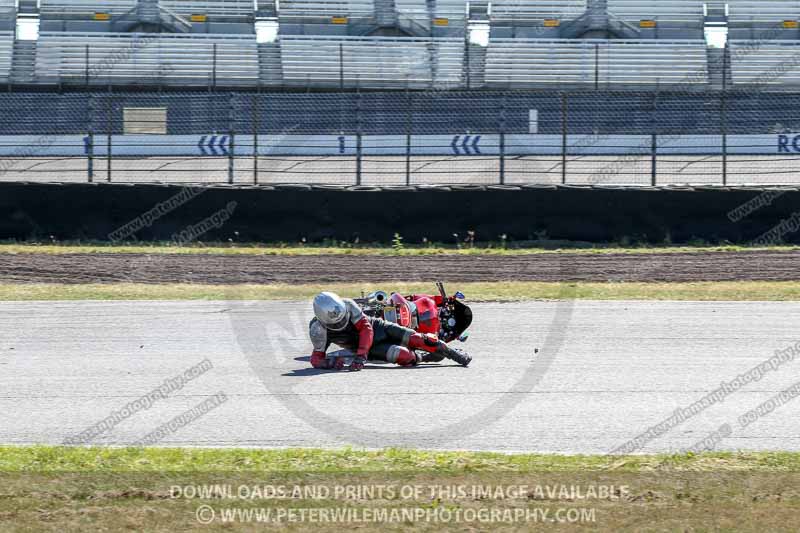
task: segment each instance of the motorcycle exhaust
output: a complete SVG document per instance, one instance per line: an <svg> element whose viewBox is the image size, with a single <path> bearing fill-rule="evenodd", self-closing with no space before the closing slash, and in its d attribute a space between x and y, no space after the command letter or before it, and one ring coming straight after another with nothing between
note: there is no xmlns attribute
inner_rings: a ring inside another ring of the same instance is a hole
<svg viewBox="0 0 800 533"><path fill-rule="evenodd" d="M389 301L389 296L386 292L382 291L375 291L367 295L367 300L370 305L380 304L384 304Z"/></svg>

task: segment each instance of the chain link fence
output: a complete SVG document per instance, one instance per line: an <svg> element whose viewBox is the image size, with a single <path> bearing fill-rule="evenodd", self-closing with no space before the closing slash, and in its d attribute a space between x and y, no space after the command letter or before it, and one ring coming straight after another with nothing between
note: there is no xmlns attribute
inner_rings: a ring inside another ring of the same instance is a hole
<svg viewBox="0 0 800 533"><path fill-rule="evenodd" d="M432 91L422 92L198 92L0 93L0 181L151 183L223 183L243 185L291 183L355 185L492 184L659 185L767 185L800 183L800 94L753 91L694 92L524 91Z"/></svg>

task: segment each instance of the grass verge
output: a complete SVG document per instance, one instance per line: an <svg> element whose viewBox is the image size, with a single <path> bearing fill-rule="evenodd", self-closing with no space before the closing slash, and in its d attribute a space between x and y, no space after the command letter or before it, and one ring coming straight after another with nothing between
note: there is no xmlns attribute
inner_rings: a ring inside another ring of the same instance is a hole
<svg viewBox="0 0 800 533"><path fill-rule="evenodd" d="M332 532L346 526L366 531L400 531L411 527L432 531L494 530L500 527L516 530L684 531L688 530L793 531L800 511L800 454L790 453L723 453L620 457L596 456L508 455L487 453L415 451L400 449L366 452L354 450L128 449L35 447L0 447L0 525L4 531L126 530L167 531L231 531L282 527L297 531L313 528Z"/></svg>
<svg viewBox="0 0 800 533"><path fill-rule="evenodd" d="M800 301L800 283L794 282L742 282L654 283L527 282L447 283L448 288L464 292L470 301L500 301L574 299L603 300L680 300L703 301ZM93 300L305 300L323 290L333 291L346 296L358 296L362 293L382 288L407 293L431 292L432 288L429 283L387 283L339 283L298 285L280 284L258 285L132 284L20 284L12 283L0 284L0 301Z"/></svg>
<svg viewBox="0 0 800 533"><path fill-rule="evenodd" d="M735 245L715 245L652 246L648 245L600 244L544 240L510 244L496 243L478 243L473 246L465 246L435 244L428 246L406 245L400 247L338 243L334 245L303 245L292 243L264 244L196 243L184 246L178 246L172 243L130 244L112 244L99 242L77 243L0 243L0 253L18 254L22 253L63 254L88 253L131 254L200 254L243 255L278 255L293 256L338 254L355 255L434 255L447 254L470 255L518 255L546 253L620 254L682 253L764 251L797 251L799 246L754 247Z"/></svg>

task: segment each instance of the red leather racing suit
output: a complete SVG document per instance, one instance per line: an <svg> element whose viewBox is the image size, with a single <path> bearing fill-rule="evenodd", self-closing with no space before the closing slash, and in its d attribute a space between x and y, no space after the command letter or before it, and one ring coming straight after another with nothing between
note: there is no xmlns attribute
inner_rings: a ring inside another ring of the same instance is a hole
<svg viewBox="0 0 800 533"><path fill-rule="evenodd" d="M367 317L353 300L344 298L349 314L348 326L339 331L329 329L315 318L309 324L309 333L313 347L310 363L316 368L332 368L341 369L341 366L334 366L339 362L326 359L327 350L332 343L354 352L357 357L374 360L379 360L404 366L412 366L417 364L418 358L413 349L431 353L437 352L445 346L433 335L421 334L411 329L377 318Z"/></svg>

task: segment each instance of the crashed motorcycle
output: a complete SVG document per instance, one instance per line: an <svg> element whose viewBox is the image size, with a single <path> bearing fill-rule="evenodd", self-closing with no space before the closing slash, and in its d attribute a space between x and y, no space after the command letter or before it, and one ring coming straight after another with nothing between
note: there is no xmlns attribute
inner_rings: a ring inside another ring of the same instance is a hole
<svg viewBox="0 0 800 533"><path fill-rule="evenodd" d="M473 317L472 310L464 303L465 297L460 291L448 296L442 283L436 282L439 295L402 295L396 292L390 294L383 291L376 291L353 299L367 316L385 320L413 330L418 333L435 335L439 340L449 344L455 341L466 342L469 336L468 329L472 323ZM328 358L343 359L346 365L354 355L346 349L328 354ZM430 355L417 351L419 355L429 359ZM464 354L464 350L453 349L458 352Z"/></svg>

